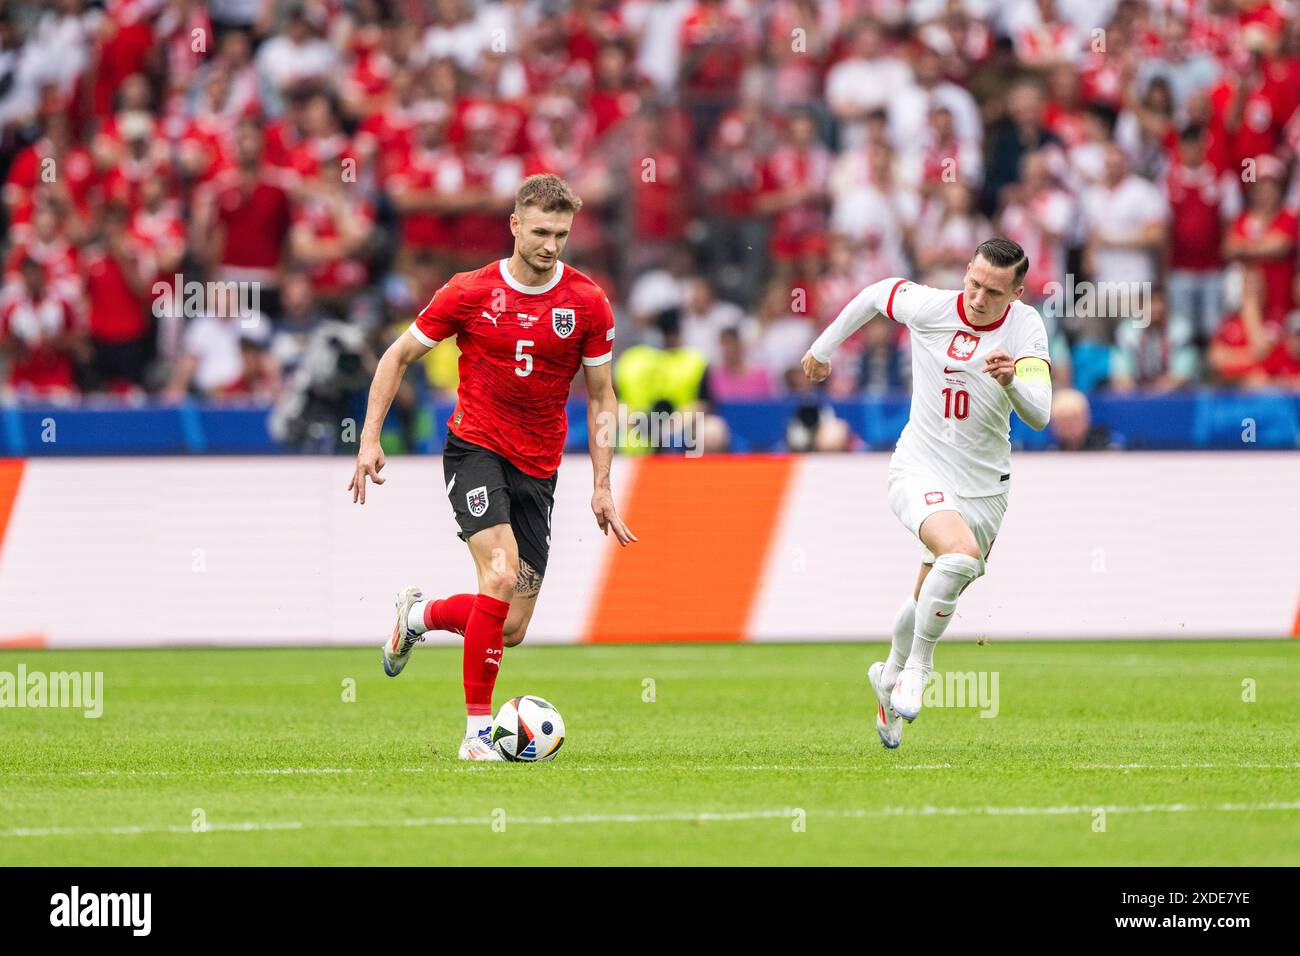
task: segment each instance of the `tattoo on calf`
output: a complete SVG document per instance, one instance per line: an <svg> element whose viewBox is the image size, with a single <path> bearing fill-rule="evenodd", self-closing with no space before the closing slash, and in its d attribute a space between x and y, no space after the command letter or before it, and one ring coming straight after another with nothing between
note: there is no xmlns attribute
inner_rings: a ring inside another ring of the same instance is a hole
<svg viewBox="0 0 1300 956"><path fill-rule="evenodd" d="M538 571L527 562L521 558L515 589L516 594L523 596L533 596L539 592L543 577L542 573Z"/></svg>

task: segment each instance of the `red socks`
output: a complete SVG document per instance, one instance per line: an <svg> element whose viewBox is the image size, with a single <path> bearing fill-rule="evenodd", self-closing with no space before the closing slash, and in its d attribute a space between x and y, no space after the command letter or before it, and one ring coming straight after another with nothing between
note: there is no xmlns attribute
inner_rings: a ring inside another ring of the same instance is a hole
<svg viewBox="0 0 1300 956"><path fill-rule="evenodd" d="M502 658L504 625L510 608L510 604L484 594L478 594L473 600L473 607L464 630L463 681L468 715L491 715L492 694ZM447 601L455 601L469 596L459 595Z"/></svg>
<svg viewBox="0 0 1300 956"><path fill-rule="evenodd" d="M467 594L458 594L447 598L428 602L424 610L424 625L431 630L442 630L464 635L470 615L474 605L475 595Z"/></svg>

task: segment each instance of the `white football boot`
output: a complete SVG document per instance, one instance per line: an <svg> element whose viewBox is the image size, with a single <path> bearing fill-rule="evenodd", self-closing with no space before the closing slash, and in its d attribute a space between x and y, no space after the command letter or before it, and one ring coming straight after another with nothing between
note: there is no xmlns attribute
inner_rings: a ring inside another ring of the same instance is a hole
<svg viewBox="0 0 1300 956"><path fill-rule="evenodd" d="M922 706L922 699L927 677L919 668L904 667L890 695L890 705L904 719L910 722L916 718Z"/></svg>
<svg viewBox="0 0 1300 956"><path fill-rule="evenodd" d="M475 735L464 738L460 746L458 756L459 760L482 761L490 761L503 762L504 758L499 754L483 736Z"/></svg>
<svg viewBox="0 0 1300 956"><path fill-rule="evenodd" d="M876 728L883 746L889 749L897 749L901 743L902 729L902 718L892 707L889 690L883 687L880 682L885 665L884 661L871 664L868 673L868 680L877 700L876 721Z"/></svg>
<svg viewBox="0 0 1300 956"><path fill-rule="evenodd" d="M396 601L397 616L393 631L389 639L385 641L383 649L383 665L385 673L391 677L395 677L404 669L414 645L425 640L425 634L417 634L408 627L408 615L412 606L423 599L422 590L418 587L409 587L398 594Z"/></svg>

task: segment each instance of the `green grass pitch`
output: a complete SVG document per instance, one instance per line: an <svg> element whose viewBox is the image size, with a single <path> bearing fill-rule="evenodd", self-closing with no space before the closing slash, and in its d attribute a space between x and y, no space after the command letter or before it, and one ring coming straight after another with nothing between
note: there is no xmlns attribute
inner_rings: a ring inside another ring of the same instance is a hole
<svg viewBox="0 0 1300 956"><path fill-rule="evenodd" d="M0 652L0 671L103 671L105 712L98 720L64 709L0 709L0 865L446 864L1037 864L1300 864L1299 644L1283 641L1212 642L946 644L935 661L944 672L998 672L998 716L981 718L979 707L929 707L905 731L902 749L885 752L875 734L865 672L884 645L525 647L508 651L496 699L532 692L549 698L566 718L569 737L553 764L465 765L454 759L462 728L459 645L420 646L399 679L383 676L378 648Z"/></svg>

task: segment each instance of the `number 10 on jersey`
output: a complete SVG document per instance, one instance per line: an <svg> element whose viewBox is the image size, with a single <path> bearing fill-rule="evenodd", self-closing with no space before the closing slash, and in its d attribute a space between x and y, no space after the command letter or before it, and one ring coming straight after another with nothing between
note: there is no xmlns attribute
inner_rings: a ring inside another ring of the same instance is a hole
<svg viewBox="0 0 1300 956"><path fill-rule="evenodd" d="M944 388L942 392L944 400L944 417L965 420L969 414L969 393L963 389Z"/></svg>

